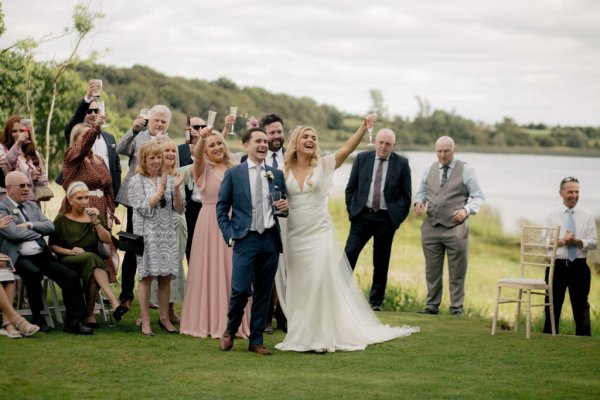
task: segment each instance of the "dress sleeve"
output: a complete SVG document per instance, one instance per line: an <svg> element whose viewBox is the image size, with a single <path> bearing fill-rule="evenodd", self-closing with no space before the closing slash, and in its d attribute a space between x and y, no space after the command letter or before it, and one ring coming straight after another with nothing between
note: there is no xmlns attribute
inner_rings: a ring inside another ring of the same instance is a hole
<svg viewBox="0 0 600 400"><path fill-rule="evenodd" d="M155 212L154 208L150 207L150 197L155 193L146 194L144 186L143 177L137 173L131 180L129 184L128 193L128 198L132 208L138 212L145 217L153 217Z"/></svg>

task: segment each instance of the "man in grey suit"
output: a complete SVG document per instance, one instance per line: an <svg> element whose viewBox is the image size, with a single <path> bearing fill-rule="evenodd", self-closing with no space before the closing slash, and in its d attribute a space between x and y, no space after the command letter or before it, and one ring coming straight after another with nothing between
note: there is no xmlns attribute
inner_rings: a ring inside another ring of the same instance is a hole
<svg viewBox="0 0 600 400"><path fill-rule="evenodd" d="M117 202L127 207L127 223L126 232L133 232L132 211L128 197L128 185L131 178L136 174L137 158L137 154L142 145L157 135L166 135L171 119L171 111L166 105L154 105L150 111L150 115L147 125L147 130L143 130L146 121L144 117L140 115L134 121L132 126L121 139L117 146L118 154L129 156L129 171L123 182L116 198ZM137 267L135 253L129 251L125 253L122 265L122 290L120 296L121 305L125 307L129 308L133 299L133 292L135 281L135 275Z"/></svg>
<svg viewBox="0 0 600 400"><path fill-rule="evenodd" d="M419 312L425 314L438 314L442 296L442 285L444 257L447 253L450 289L450 314L463 315L464 289L468 259L468 217L477 213L485 199L484 195L479 186L474 170L464 162L454 158L455 148L453 138L443 135L436 141L435 148L438 161L434 162L424 173L415 201L415 211L417 216L421 216L426 210L427 216L422 225L422 243L426 264L427 295L426 308Z"/></svg>
<svg viewBox="0 0 600 400"><path fill-rule="evenodd" d="M373 237L373 281L370 293L370 303L373 311L381 311L385 293L392 243L396 231L409 213L412 193L411 186L411 172L407 159L394 153L395 135L391 129L382 129L377 134L375 140L375 151L362 152L355 159L345 193L346 206L351 223L350 230L345 249L350 265L354 269L360 253L368 241Z"/></svg>
<svg viewBox="0 0 600 400"><path fill-rule="evenodd" d="M57 262L42 237L54 232L54 224L43 215L37 203L27 200L29 191L29 178L20 172L14 171L7 174L6 181L7 197L0 202L0 216L10 215L14 218L10 226L0 231L0 235L3 239L0 248L0 252L9 256L15 268L16 272L22 279L26 287L33 319L33 323L39 326L42 331L50 331L41 316L42 304L42 296L41 281L45 275L54 281L61 287L66 311L64 331L73 334L89 335L93 333L92 329L83 325L82 320L88 315L81 285L80 278L76 272Z"/></svg>

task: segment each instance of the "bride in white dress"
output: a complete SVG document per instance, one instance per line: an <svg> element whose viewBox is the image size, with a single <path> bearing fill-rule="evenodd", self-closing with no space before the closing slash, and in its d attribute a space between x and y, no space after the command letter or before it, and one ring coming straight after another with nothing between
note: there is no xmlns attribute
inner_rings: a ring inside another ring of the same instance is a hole
<svg viewBox="0 0 600 400"><path fill-rule="evenodd" d="M419 331L418 327L392 327L382 324L371 309L358 285L352 278L352 271L338 239L328 211L327 196L333 173L356 148L362 139L367 128L375 122L375 115L364 118L361 128L334 154L320 158L316 131L312 128L302 126L295 128L290 138L290 146L285 152L285 171L288 201L290 209L287 221L287 232L283 235L286 270L278 272L277 291L288 320L288 333L283 342L275 346L278 350L326 352L363 350L370 344L383 342Z"/></svg>

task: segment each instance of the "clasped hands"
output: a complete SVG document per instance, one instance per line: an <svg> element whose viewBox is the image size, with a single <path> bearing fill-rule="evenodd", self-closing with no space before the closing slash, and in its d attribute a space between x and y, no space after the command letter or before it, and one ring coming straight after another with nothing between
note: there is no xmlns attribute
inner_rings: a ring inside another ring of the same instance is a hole
<svg viewBox="0 0 600 400"><path fill-rule="evenodd" d="M569 246L582 247L582 241L576 238L575 233L571 232L572 231L567 230L563 238L558 241L558 245L559 247L564 246Z"/></svg>
<svg viewBox="0 0 600 400"><path fill-rule="evenodd" d="M467 211L463 208L454 211L452 215L452 221L455 223L460 223L464 221L467 217L468 215ZM420 217L425 211L425 206L422 202L418 202L414 204L416 216Z"/></svg>

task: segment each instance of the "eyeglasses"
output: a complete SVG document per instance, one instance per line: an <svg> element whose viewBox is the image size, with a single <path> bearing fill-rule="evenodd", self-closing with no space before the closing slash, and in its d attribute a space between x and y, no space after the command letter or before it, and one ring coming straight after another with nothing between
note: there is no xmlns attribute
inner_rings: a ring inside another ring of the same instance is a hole
<svg viewBox="0 0 600 400"><path fill-rule="evenodd" d="M561 185L565 184L566 183L572 182L579 183L578 179L574 177L566 177L561 181Z"/></svg>
<svg viewBox="0 0 600 400"><path fill-rule="evenodd" d="M99 108L93 108L95 109L90 108L85 112L89 115L93 113L98 114L99 112Z"/></svg>
<svg viewBox="0 0 600 400"><path fill-rule="evenodd" d="M6 185L8 186L19 187L20 189L31 188L32 186L31 184L27 183L21 183L23 184L10 185Z"/></svg>
<svg viewBox="0 0 600 400"><path fill-rule="evenodd" d="M199 130L207 127L207 125L192 125L192 128L197 131Z"/></svg>

